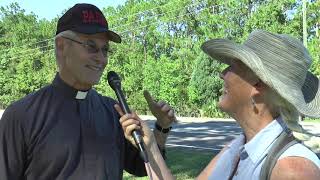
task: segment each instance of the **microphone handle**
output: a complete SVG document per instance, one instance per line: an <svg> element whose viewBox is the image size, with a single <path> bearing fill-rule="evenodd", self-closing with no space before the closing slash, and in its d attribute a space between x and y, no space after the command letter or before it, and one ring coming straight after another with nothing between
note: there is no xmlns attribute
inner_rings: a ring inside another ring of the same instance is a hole
<svg viewBox="0 0 320 180"><path fill-rule="evenodd" d="M149 162L147 155L147 154L143 145L143 140L140 131L134 130L133 129L132 134L133 138L139 150L141 158L147 163L148 162ZM116 88L114 89L117 97L119 101L120 106L125 113L126 114L130 114L131 112L131 110L129 108L125 98L120 88Z"/></svg>
<svg viewBox="0 0 320 180"><path fill-rule="evenodd" d="M131 112L131 111L128 106L125 98L123 93L122 92L119 88L115 88L115 90L117 97L119 101L120 106L124 112L126 114L130 114Z"/></svg>

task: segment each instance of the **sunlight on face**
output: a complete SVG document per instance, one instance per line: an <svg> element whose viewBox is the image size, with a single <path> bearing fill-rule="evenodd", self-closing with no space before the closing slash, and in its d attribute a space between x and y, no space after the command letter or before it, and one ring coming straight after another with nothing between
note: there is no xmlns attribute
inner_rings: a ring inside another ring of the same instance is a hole
<svg viewBox="0 0 320 180"><path fill-rule="evenodd" d="M219 100L218 107L223 111L227 113L232 116L236 113L242 108L247 106L250 99L250 94L253 87L252 83L256 78L252 71L239 60L235 60L221 73L220 77L224 80L223 93Z"/></svg>
<svg viewBox="0 0 320 180"><path fill-rule="evenodd" d="M98 83L108 62L107 55L107 51L109 47L108 40L104 32L99 34L87 35L82 34L78 34L78 38L76 39L65 38L65 41L71 42L71 46L65 53L65 60L64 67L62 67L63 72L61 72L62 77L64 80L67 79L68 84L72 85L72 87L83 90L90 89L94 85Z"/></svg>

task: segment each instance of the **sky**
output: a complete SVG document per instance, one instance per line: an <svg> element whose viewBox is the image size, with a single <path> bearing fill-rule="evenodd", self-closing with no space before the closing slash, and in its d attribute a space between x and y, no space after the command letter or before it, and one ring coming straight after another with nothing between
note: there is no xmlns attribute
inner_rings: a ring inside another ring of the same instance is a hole
<svg viewBox="0 0 320 180"><path fill-rule="evenodd" d="M48 20L51 20L56 17L61 15L62 11L71 7L75 4L78 3L88 3L96 5L97 7L101 9L108 6L112 6L117 7L118 5L122 5L127 1L125 0L85 0L81 1L77 0L0 0L0 6L6 6L14 2L17 2L21 8L26 10L27 15L28 14L32 12L40 18L40 19L44 18Z"/></svg>

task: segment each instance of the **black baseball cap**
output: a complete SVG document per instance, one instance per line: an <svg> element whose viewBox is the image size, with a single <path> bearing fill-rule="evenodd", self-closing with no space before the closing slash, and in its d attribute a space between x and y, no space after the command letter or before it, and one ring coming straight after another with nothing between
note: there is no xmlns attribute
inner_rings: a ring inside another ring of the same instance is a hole
<svg viewBox="0 0 320 180"><path fill-rule="evenodd" d="M121 38L118 34L114 32L109 30L108 25L108 23L105 17L101 11L95 6L91 4L80 3L82 4L77 4L70 8L58 21L56 35L62 32L67 30L71 30L75 32L86 34L94 34L98 33L105 32L108 38L109 39L114 42L119 43L121 42Z"/></svg>

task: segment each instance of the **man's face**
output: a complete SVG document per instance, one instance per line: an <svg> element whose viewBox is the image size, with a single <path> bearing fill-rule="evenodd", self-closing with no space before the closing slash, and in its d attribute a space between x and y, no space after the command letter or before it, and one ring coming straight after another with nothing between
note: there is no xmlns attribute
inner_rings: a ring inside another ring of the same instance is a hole
<svg viewBox="0 0 320 180"><path fill-rule="evenodd" d="M224 88L223 93L219 100L218 106L221 110L226 112L233 117L236 114L243 111L245 107L249 107L251 100L250 102L252 88L254 88L252 84L254 84L253 81L255 81L252 75L252 71L246 66L242 62L235 60L232 64L223 71L220 76L224 81Z"/></svg>
<svg viewBox="0 0 320 180"><path fill-rule="evenodd" d="M67 50L63 50L63 59L60 65L60 69L59 73L62 79L70 85L75 88L81 90L86 90L90 88L94 85L98 83L103 72L108 62L107 51L109 47L108 40L104 33L100 33L92 35L78 34L77 38L63 37L64 44L68 46Z"/></svg>

